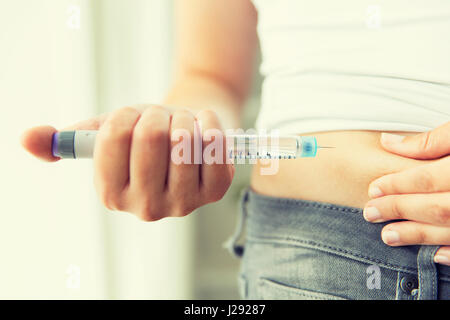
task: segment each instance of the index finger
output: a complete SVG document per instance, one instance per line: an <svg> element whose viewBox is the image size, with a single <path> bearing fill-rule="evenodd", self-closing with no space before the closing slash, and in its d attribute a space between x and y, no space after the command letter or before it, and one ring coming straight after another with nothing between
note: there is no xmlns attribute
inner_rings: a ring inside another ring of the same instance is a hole
<svg viewBox="0 0 450 320"><path fill-rule="evenodd" d="M446 191L450 191L450 157L447 157L440 160L427 164L409 169L396 173L386 175L373 181L369 186L368 194L370 198L375 198L387 195L397 194L418 193L430 193Z"/></svg>

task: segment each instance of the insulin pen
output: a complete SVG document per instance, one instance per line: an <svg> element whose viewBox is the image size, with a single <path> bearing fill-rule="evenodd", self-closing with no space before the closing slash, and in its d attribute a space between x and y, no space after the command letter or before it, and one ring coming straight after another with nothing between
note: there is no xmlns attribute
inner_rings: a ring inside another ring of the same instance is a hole
<svg viewBox="0 0 450 320"><path fill-rule="evenodd" d="M232 159L294 159L300 157L315 157L317 153L317 148L333 148L318 146L315 136L307 136L285 135L275 136L247 134L235 134L231 135L226 135L228 157ZM52 141L52 152L55 157L59 157L65 159L71 159L92 158L97 131L93 130L79 130L75 131L62 131L53 134Z"/></svg>

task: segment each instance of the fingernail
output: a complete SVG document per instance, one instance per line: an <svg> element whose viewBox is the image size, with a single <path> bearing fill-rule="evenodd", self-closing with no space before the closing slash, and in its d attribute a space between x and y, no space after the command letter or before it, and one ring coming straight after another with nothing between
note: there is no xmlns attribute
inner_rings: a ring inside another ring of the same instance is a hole
<svg viewBox="0 0 450 320"><path fill-rule="evenodd" d="M375 186L371 186L370 188L369 186L368 194L370 198L374 198L382 196L383 194L380 188Z"/></svg>
<svg viewBox="0 0 450 320"><path fill-rule="evenodd" d="M372 222L377 220L381 218L381 214L377 208L372 206L370 207L366 207L363 211L363 217L364 217L366 221Z"/></svg>
<svg viewBox="0 0 450 320"><path fill-rule="evenodd" d="M434 262L440 264L442 264L450 266L450 259L448 257L441 255L436 255L434 258Z"/></svg>
<svg viewBox="0 0 450 320"><path fill-rule="evenodd" d="M405 137L405 136L394 134L386 133L382 133L381 136L381 140L384 142L391 144L399 143L402 142Z"/></svg>
<svg viewBox="0 0 450 320"><path fill-rule="evenodd" d="M389 245L395 244L399 242L400 242L400 236L398 232L394 231L385 231L387 232L383 232L382 237L383 242L384 242Z"/></svg>

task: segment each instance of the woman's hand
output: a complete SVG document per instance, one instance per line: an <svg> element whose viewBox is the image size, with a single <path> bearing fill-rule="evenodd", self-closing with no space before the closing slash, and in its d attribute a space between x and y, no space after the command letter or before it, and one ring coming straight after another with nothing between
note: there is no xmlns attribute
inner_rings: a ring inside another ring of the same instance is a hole
<svg viewBox="0 0 450 320"><path fill-rule="evenodd" d="M144 221L155 221L165 217L179 217L187 215L200 206L221 199L231 184L234 172L234 166L226 161L226 144L219 120L213 111L201 111L195 115L187 110L177 109L173 111L160 106L139 106L121 108L109 114L104 114L97 118L79 123L63 130L98 130L93 158L94 166L94 184L101 201L108 209L129 212L134 214ZM22 146L41 160L52 161L60 160L51 154L51 138L56 129L46 126L29 129L22 135ZM198 155L203 160L201 151L209 144L222 139L223 150L220 163L199 164ZM182 143L191 148L188 161L181 162L171 159L180 156L178 152ZM214 139L210 136L205 137L205 132L214 132ZM172 149L178 147L177 151L172 156ZM193 160L197 152L197 161ZM194 148L195 143L201 148ZM179 133L189 134L183 136Z"/></svg>
<svg viewBox="0 0 450 320"><path fill-rule="evenodd" d="M406 137L389 134L382 134L381 143L385 150L405 157L417 159L439 159L430 163L396 173L386 175L372 182L369 187L369 197L373 199L369 201L364 209L364 218L370 222L383 222L391 220L407 220L387 224L382 231L382 238L385 243L392 246L398 246L422 244L427 245L443 245L437 252L434 258L436 263L450 265L450 122L432 131Z"/></svg>

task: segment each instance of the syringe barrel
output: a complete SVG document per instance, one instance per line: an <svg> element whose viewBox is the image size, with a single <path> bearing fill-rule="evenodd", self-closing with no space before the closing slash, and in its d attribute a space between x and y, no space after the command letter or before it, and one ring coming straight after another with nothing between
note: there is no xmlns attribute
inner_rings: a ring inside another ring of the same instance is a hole
<svg viewBox="0 0 450 320"><path fill-rule="evenodd" d="M244 135L226 135L227 143L228 157L236 159L293 159L299 157L315 157L317 152L317 142L315 137L311 136L274 136ZM98 131L90 130L80 130L76 131L65 131L54 133L52 141L52 152L54 156L66 159L92 158L95 143L95 139Z"/></svg>
<svg viewBox="0 0 450 320"><path fill-rule="evenodd" d="M309 136L283 135L282 136L274 135L259 135L238 134L234 135L227 135L227 147L229 158L240 159L294 159L300 157L315 157L317 150L317 142L314 136Z"/></svg>

